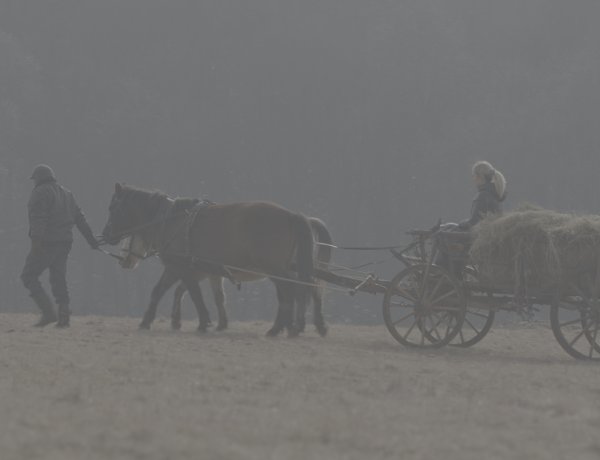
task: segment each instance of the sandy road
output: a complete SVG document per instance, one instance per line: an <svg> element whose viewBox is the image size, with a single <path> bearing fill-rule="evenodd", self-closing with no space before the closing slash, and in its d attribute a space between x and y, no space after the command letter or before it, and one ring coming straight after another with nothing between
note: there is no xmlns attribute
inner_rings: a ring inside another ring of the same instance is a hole
<svg viewBox="0 0 600 460"><path fill-rule="evenodd" d="M312 329L296 340L264 338L268 323L233 323L227 332L196 335L193 322L186 322L181 333L170 332L168 322L158 321L151 332L138 332L136 318L74 317L71 330L31 329L34 315L0 313L0 459L334 459L596 459L600 458L600 365L577 362L562 351L546 327L496 329L472 350L445 349L427 353L408 350L396 344L383 327L332 325L328 338L320 339Z"/></svg>

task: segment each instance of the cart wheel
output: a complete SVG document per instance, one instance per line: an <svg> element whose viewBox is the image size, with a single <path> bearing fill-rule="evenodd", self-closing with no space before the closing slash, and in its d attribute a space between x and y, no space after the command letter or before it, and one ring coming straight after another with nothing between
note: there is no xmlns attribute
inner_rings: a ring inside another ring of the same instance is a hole
<svg viewBox="0 0 600 460"><path fill-rule="evenodd" d="M471 305L469 297L467 292L467 304L463 326L457 335L450 343L451 346L465 347L469 347L474 345L483 339L487 334L491 328L495 317L495 311L490 308L479 308ZM473 283L477 282L477 272L472 266L466 266L463 271L463 275L465 280Z"/></svg>
<svg viewBox="0 0 600 460"><path fill-rule="evenodd" d="M403 270L391 281L384 297L383 306L383 315L386 326L393 337L403 345L415 347L431 348L444 346L459 334L464 321L466 304L462 291L457 281L445 270L435 265L416 265Z"/></svg>
<svg viewBox="0 0 600 460"><path fill-rule="evenodd" d="M450 342L450 346L467 347L473 346L484 338L490 330L494 321L495 313L492 309L475 308L467 306L463 326L455 338Z"/></svg>
<svg viewBox="0 0 600 460"><path fill-rule="evenodd" d="M551 325L553 333L558 342L565 351L574 358L589 360L600 360L600 305L597 300L592 302L587 298L576 298L556 299L551 307L550 316Z"/></svg>

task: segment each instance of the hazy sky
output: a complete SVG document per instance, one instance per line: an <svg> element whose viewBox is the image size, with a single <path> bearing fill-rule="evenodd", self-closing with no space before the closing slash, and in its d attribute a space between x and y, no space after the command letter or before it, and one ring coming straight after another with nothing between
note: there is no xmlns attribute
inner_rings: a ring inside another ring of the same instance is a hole
<svg viewBox="0 0 600 460"><path fill-rule="evenodd" d="M506 173L509 183L508 208L528 200L552 208L599 213L597 175L599 160L600 2L592 1L531 0L488 2L469 0L368 1L358 0L283 2L273 0L223 1L105 0L101 2L1 0L0 13L0 157L3 205L12 223L24 220L24 206L29 192L28 171L41 160L54 166L61 180L75 192L96 230L104 224L108 202L115 180L163 190L173 195L202 196L221 202L265 198L326 220L338 241L356 244L386 243L403 239L402 232L416 226L428 226L439 218L456 221L467 216L474 191L469 171L472 161L486 158ZM23 234L3 232L13 260L24 255L26 240ZM90 270L105 273L112 262L93 260ZM75 259L97 258L76 247Z"/></svg>

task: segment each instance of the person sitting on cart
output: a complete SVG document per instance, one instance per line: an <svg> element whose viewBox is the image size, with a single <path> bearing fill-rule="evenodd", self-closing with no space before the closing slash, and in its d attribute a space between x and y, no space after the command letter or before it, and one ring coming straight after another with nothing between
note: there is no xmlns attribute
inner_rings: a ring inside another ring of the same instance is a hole
<svg viewBox="0 0 600 460"><path fill-rule="evenodd" d="M478 192L473 201L472 205L470 218L463 221L458 224L458 229L464 231L468 231L485 217L489 214L502 214L502 203L506 197L506 180L503 174L486 161L478 161L473 165L472 170L473 178L477 187Z"/></svg>
<svg viewBox="0 0 600 460"><path fill-rule="evenodd" d="M484 218L488 215L500 215L502 212L502 203L506 197L506 186L507 182L503 174L486 161L477 161L472 168L472 175L478 190L477 194L473 200L470 218L458 223L449 223L442 225L441 230L447 232L468 232ZM461 260L452 260L447 253L441 252L438 256L436 262L439 265L448 268L460 277L465 262ZM465 253L469 250L467 246Z"/></svg>

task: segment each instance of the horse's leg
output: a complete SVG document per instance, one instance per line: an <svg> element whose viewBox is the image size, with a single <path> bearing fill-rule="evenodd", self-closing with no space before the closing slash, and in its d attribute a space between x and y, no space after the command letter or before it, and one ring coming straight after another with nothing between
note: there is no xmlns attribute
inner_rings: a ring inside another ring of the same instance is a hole
<svg viewBox="0 0 600 460"><path fill-rule="evenodd" d="M287 328L289 336L296 336L298 333L293 324L293 317L295 294L294 295L295 286L288 282L277 280L273 280L276 286L278 299L279 303L277 315L273 326L267 333L268 336L276 336L285 328Z"/></svg>
<svg viewBox="0 0 600 460"><path fill-rule="evenodd" d="M312 292L314 324L318 332L322 337L326 335L328 330L323 317L322 312L322 308L323 288L320 286L314 288Z"/></svg>
<svg viewBox="0 0 600 460"><path fill-rule="evenodd" d="M178 281L179 277L176 273L168 269L165 269L158 282L152 290L150 303L139 326L140 329L149 329L152 323L155 318L158 304L166 292Z"/></svg>
<svg viewBox="0 0 600 460"><path fill-rule="evenodd" d="M220 331L226 329L228 325L228 320L227 313L225 307L225 296L223 282L223 278L218 276L210 276L209 279L214 298L218 311L218 324L216 330Z"/></svg>
<svg viewBox="0 0 600 460"><path fill-rule="evenodd" d="M273 327L268 331L266 335L273 337L278 335L283 329L285 327L284 322L282 310L282 305L285 300L285 296L283 292L283 282L273 280L276 290L277 297L278 301L278 306L276 316Z"/></svg>
<svg viewBox="0 0 600 460"><path fill-rule="evenodd" d="M326 269L332 257L332 249L333 239L326 225L321 220L314 218L309 219L316 240L320 243L326 243L317 247L317 267L321 267ZM316 282L319 286L314 288L312 292L313 308L313 317L314 323L318 332L321 336L325 336L327 332L327 328L322 313L323 287L323 283L317 280Z"/></svg>
<svg viewBox="0 0 600 460"><path fill-rule="evenodd" d="M306 286L294 285L292 293L293 297L292 309L291 313L292 313L294 320L291 327L288 327L288 332L289 336L295 336L304 331L305 330L307 305L316 289L314 287L307 290Z"/></svg>
<svg viewBox="0 0 600 460"><path fill-rule="evenodd" d="M305 302L296 301L295 308L295 317L294 326L298 333L305 332L306 318L305 320L306 314L307 306ZM311 294L312 296L312 291Z"/></svg>
<svg viewBox="0 0 600 460"><path fill-rule="evenodd" d="M183 297L184 297L187 290L184 283L180 283L175 290L174 299L171 316L171 326L173 330L177 330L181 329L181 309Z"/></svg>
<svg viewBox="0 0 600 460"><path fill-rule="evenodd" d="M183 277L183 281L197 310L199 321L198 332L206 332L208 325L210 322L210 316L205 304L199 283L196 278L191 276Z"/></svg>

